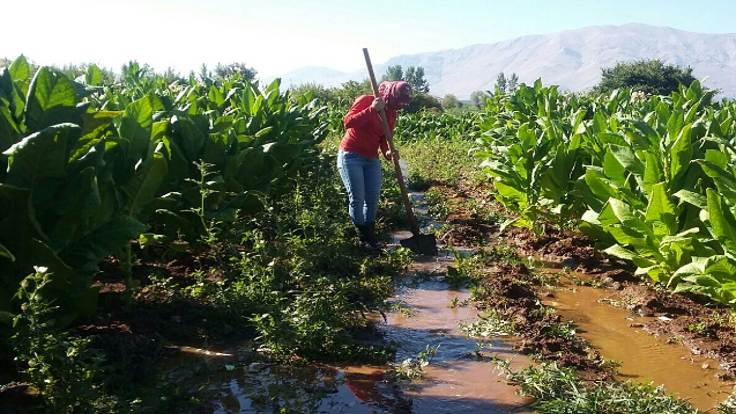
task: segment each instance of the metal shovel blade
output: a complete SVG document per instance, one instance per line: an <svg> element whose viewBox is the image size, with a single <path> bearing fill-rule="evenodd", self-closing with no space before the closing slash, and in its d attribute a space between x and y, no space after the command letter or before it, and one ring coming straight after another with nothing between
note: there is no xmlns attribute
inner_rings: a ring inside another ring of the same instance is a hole
<svg viewBox="0 0 736 414"><path fill-rule="evenodd" d="M418 254L433 256L437 256L438 253L436 237L433 235L415 235L407 239L401 240L400 243L403 247L407 248Z"/></svg>

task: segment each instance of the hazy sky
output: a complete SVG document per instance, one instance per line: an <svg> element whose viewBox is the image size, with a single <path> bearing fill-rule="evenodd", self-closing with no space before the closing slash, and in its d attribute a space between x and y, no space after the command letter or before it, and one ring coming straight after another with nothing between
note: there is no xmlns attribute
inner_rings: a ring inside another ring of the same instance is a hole
<svg viewBox="0 0 736 414"><path fill-rule="evenodd" d="M724 33L736 32L736 2L728 0L701 1L627 0L577 1L573 0L547 1L513 0L501 1L464 0L446 1L424 0L363 1L231 0L5 0L1 6L4 15L0 24L0 56L14 57L22 53L39 64L55 64L93 62L118 70L121 64L133 58L162 70L170 66L184 73L204 63L241 61L256 68L263 76L277 75L302 66L326 66L343 70L352 70L362 67L361 47L368 47L375 62L382 62L395 55L462 47L477 43L487 43L528 34L545 33L594 25L637 22L699 32Z"/></svg>

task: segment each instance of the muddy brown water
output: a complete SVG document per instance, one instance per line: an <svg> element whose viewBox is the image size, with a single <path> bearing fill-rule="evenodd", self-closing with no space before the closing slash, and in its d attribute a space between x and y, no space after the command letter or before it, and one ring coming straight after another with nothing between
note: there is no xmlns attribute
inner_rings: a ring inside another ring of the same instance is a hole
<svg viewBox="0 0 736 414"><path fill-rule="evenodd" d="M588 340L591 345L600 351L602 358L620 363L618 370L621 379L629 379L643 383L652 382L656 385L661 385L671 394L690 401L693 406L704 411L709 410L728 397L735 383L720 380L717 375L722 372L717 361L690 353L683 345L675 343L668 343L667 338L656 337L636 327L646 324L648 318L635 315L625 309L615 307L605 302L611 295L610 291L592 287L568 286L554 290L554 297L543 301L547 305L554 307L563 319L574 321L579 335Z"/></svg>
<svg viewBox="0 0 736 414"><path fill-rule="evenodd" d="M506 383L486 357L493 356L510 362L512 369L517 369L530 363L527 357L515 351L511 342L503 338L492 338L482 342L484 358L478 358L475 353L478 341L467 338L460 330L460 325L477 320L477 311L470 305L450 307L450 303L462 303L468 301L470 295L467 290L453 290L441 279L452 259L446 256L435 260L428 258L418 260L411 269L423 279L415 285L401 288L397 296L410 312L396 312L389 315L383 328L387 339L398 344L396 361L414 357L428 346L439 346L429 366L425 368L421 382L403 387L403 394L412 401L413 413L481 412L493 413L530 412L526 407L530 401L519 396L517 390Z"/></svg>

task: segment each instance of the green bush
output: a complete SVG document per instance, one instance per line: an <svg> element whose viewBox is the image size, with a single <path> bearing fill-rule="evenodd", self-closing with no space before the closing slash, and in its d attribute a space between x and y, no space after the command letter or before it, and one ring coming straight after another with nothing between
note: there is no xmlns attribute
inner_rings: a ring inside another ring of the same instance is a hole
<svg viewBox="0 0 736 414"><path fill-rule="evenodd" d="M661 95L668 95L678 90L680 85L689 86L695 79L692 75L692 68L686 68L674 65L665 64L660 59L644 60L632 62L621 62L610 68L602 68L602 80L594 89L598 93L609 93L616 89L627 88L648 94Z"/></svg>

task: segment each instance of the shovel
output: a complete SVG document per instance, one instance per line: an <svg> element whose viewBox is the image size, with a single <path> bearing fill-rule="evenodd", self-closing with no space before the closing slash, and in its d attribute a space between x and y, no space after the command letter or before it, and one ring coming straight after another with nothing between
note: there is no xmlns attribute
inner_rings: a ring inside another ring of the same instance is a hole
<svg viewBox="0 0 736 414"><path fill-rule="evenodd" d="M403 204L405 208L408 222L413 236L407 239L400 241L401 245L419 254L436 256L437 252L436 239L434 235L421 235L408 194L399 161L399 155L394 146L392 132L388 124L384 108L379 112L379 116L382 122L384 133L390 150L393 155L392 159L402 198ZM369 54L367 48L363 48L363 51L373 91L375 97L380 98L378 87Z"/></svg>

